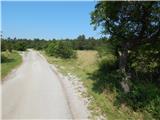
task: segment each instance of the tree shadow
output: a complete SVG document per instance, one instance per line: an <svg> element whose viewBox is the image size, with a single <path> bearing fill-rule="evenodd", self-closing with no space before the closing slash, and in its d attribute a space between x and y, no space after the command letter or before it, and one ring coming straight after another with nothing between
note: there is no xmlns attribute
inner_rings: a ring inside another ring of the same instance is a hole
<svg viewBox="0 0 160 120"><path fill-rule="evenodd" d="M119 71L117 71L118 64L115 62L103 61L99 64L99 68L97 70L92 73L88 73L88 78L94 81L93 84L92 90L98 93L102 93L104 90L108 90L112 91L116 90L117 91L121 90L120 82L119 82L122 78L121 79L121 75Z"/></svg>
<svg viewBox="0 0 160 120"><path fill-rule="evenodd" d="M117 94L114 103L115 106L120 107L122 104L127 106L131 108L135 111L140 110L149 110L155 111L152 113L158 116L159 116L160 107L156 106L160 104L160 91L156 84L151 81L145 82L147 81L137 80L136 77L132 77L131 82L131 87L129 92L127 93L124 92L120 84L120 80L121 81L123 76L122 75L119 71L119 70L115 68L110 71L108 70L110 69L106 68L104 70L104 66L99 66L99 69L97 70L92 73L88 73L88 78L94 81L93 84L92 90L97 93L102 93L107 90L108 92L108 90L112 92L116 90ZM141 73L140 73L138 74L143 74Z"/></svg>
<svg viewBox="0 0 160 120"><path fill-rule="evenodd" d="M88 73L89 78L88 76L88 78L94 81L93 84L92 90L97 93L101 93L106 90L112 91L116 90L117 91L123 90L122 89L120 85L120 82L119 81L121 78L120 74L116 71L113 71L109 73L106 72L108 71L101 71L101 69L100 69L96 70L96 71L92 73Z"/></svg>

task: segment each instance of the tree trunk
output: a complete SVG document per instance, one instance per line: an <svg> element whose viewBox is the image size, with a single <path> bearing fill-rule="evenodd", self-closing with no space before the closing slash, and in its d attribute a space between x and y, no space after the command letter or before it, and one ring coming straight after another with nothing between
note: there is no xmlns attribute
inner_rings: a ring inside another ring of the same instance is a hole
<svg viewBox="0 0 160 120"><path fill-rule="evenodd" d="M121 71L126 72L127 63L128 55L128 51L129 50L125 49L123 50L121 51L123 52L119 52L119 66L120 70L123 70Z"/></svg>
<svg viewBox="0 0 160 120"><path fill-rule="evenodd" d="M128 57L128 50L131 46L132 45L128 42L123 44L122 43L121 50L119 53L119 68L122 72L126 72L127 65Z"/></svg>
<svg viewBox="0 0 160 120"><path fill-rule="evenodd" d="M128 50L127 43L125 46L121 46L123 47L121 52L119 52L119 68L121 71L124 77L123 76L121 83L120 81L121 86L126 94L128 92L130 91L128 83L129 77L127 74L127 69L126 71L127 67L128 55Z"/></svg>

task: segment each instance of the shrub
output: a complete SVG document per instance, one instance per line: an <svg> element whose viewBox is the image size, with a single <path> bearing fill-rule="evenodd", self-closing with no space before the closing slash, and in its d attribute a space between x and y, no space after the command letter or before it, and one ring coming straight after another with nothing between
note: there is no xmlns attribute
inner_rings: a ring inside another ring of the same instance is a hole
<svg viewBox="0 0 160 120"><path fill-rule="evenodd" d="M143 111L145 110L152 114L154 118L159 119L160 119L160 106L159 108L160 100L160 93L159 88L158 88L152 83L145 84L143 83L132 83L132 88L129 93L125 94L127 93L120 92L118 96L117 97L117 101L114 102L118 104L124 103L131 107L134 111L140 110Z"/></svg>
<svg viewBox="0 0 160 120"><path fill-rule="evenodd" d="M118 66L117 67L118 63L117 65L117 60L115 56L110 54L108 54L106 58L105 56L99 63L99 71L102 71L100 72L107 74L105 73L109 73L112 72L114 70L116 70Z"/></svg>
<svg viewBox="0 0 160 120"><path fill-rule="evenodd" d="M57 44L53 42L52 43L51 42L45 50L46 52L49 56L54 56L56 54Z"/></svg>
<svg viewBox="0 0 160 120"><path fill-rule="evenodd" d="M58 42L56 42L49 44L46 50L46 53L51 56L59 57L67 59L65 58L75 58L76 57L76 53L68 42L60 41Z"/></svg>
<svg viewBox="0 0 160 120"><path fill-rule="evenodd" d="M7 62L8 59L5 55L1 54L1 63Z"/></svg>
<svg viewBox="0 0 160 120"><path fill-rule="evenodd" d="M25 51L27 47L25 43L26 42L21 41L23 42L19 41L21 42L16 42L18 43L14 45L16 46L14 46L16 50L21 51Z"/></svg>
<svg viewBox="0 0 160 120"><path fill-rule="evenodd" d="M75 53L71 46L68 42L59 42L57 49L57 52L60 57L65 58L71 58L75 57Z"/></svg>

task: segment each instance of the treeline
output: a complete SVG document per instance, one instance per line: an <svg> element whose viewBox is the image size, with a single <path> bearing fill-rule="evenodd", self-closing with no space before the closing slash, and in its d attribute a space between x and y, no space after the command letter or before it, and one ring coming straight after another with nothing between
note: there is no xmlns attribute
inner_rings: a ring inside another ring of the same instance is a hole
<svg viewBox="0 0 160 120"><path fill-rule="evenodd" d="M70 44L70 47L75 50L94 50L99 46L101 46L107 43L107 38L104 38L96 39L92 37L87 39L84 35L81 35L79 36L75 39L62 39L60 40L56 39L58 40L54 39L52 40L36 39L32 40L28 39L15 39L17 38L11 39L12 38L2 39L1 42L1 49L2 51L9 50L9 51L16 50L23 51L29 48L32 48L38 50L46 49L47 48L49 44L54 43L56 43L54 44L61 42L59 41L63 42L62 41L67 43Z"/></svg>
<svg viewBox="0 0 160 120"><path fill-rule="evenodd" d="M1 50L4 51L8 50L8 51L12 52L12 50L24 51L29 48L33 48L37 50L40 50L46 48L49 42L50 41L41 40L37 39L33 40L21 39L14 39L8 38L10 39L6 38L8 39L2 39L1 42Z"/></svg>

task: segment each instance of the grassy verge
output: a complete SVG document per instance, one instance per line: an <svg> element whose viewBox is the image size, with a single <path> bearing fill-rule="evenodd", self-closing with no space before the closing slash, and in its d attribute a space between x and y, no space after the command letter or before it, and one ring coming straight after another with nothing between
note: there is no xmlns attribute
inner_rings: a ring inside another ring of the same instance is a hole
<svg viewBox="0 0 160 120"><path fill-rule="evenodd" d="M148 120L152 119L148 113L136 112L133 111L129 108L125 106L125 105L118 108L115 106L114 105L115 97L117 93L113 91L113 92L106 91L105 93L100 93L94 89L94 83L95 81L91 79L90 74L92 74L98 67L97 63L98 61L97 52L95 51L78 51L77 54L77 59L67 59L67 60L59 58L51 57L47 56L43 51L42 53L47 59L49 62L50 63L55 64L63 74L65 74L70 73L75 75L80 78L83 82L85 87L87 88L89 95L93 96L94 99L88 108L93 110L93 115L97 115L102 114L105 116L107 116L108 120Z"/></svg>
<svg viewBox="0 0 160 120"><path fill-rule="evenodd" d="M1 53L4 57L5 55L5 59L1 64L1 76L2 80L10 71L11 73L12 68L13 69L22 63L22 57L15 51L14 51L11 53L7 51Z"/></svg>

